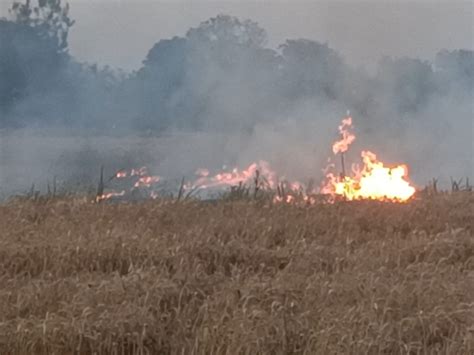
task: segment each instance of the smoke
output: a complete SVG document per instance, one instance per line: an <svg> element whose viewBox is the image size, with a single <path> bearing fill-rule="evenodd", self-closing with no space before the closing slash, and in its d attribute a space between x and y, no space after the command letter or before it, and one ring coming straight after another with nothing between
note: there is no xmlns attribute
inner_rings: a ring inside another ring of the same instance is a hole
<svg viewBox="0 0 474 355"><path fill-rule="evenodd" d="M101 164L110 175L119 169L147 165L152 172L171 179L192 175L197 168L245 167L254 161L267 160L279 175L305 182L310 178L320 179L328 157L332 156L331 144L337 136L337 126L348 109L352 112L357 138L347 155L348 162L358 162L360 149L369 149L377 153L381 159L390 163L408 163L414 183L424 185L431 177L447 183L450 177L474 177L472 137L474 64L473 52L468 50L442 51L431 61L408 58L381 58L375 74L351 67L341 54L327 44L304 39L288 40L276 49L268 48L266 31L254 22L220 14L191 29L183 36L160 41L150 49L138 71L129 73L119 72L107 67L79 63L68 54L57 50L48 38L41 37L31 28L5 20L0 20L0 128L0 196L27 190L32 183L43 190L56 176L66 190L79 190L95 185Z"/></svg>

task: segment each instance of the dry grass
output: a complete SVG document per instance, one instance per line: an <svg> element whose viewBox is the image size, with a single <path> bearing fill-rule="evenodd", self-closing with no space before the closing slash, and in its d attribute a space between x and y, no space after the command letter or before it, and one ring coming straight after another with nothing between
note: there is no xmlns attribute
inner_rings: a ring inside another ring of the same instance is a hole
<svg viewBox="0 0 474 355"><path fill-rule="evenodd" d="M472 354L474 350L474 278L473 195L467 192L450 195L438 195L402 205L364 202L302 207L280 205L270 206L251 201L189 202L177 203L154 201L132 204L92 204L85 199L16 200L0 206L0 354L169 354L438 354Z"/></svg>

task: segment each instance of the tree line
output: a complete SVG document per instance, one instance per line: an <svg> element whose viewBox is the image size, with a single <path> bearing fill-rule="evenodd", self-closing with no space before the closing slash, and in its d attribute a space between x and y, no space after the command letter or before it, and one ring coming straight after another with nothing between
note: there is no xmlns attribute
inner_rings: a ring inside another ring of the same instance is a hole
<svg viewBox="0 0 474 355"><path fill-rule="evenodd" d="M299 105L306 102L348 109L370 120L383 120L385 116L394 118L414 117L434 100L461 97L473 98L474 56L471 50L441 50L431 62L414 58L381 58L375 75L348 65L342 55L325 43L304 39L288 39L276 49L267 48L267 33L255 22L226 15L218 15L188 30L184 36L160 40L149 50L140 68L132 73L124 73L110 68L78 62L69 52L68 35L74 24L69 13L69 7L60 0L13 1L8 18L0 19L0 127L82 127L102 131L116 130L125 132L131 130L162 132L171 129L194 130L236 130L251 131L258 122L271 122L291 113Z"/></svg>

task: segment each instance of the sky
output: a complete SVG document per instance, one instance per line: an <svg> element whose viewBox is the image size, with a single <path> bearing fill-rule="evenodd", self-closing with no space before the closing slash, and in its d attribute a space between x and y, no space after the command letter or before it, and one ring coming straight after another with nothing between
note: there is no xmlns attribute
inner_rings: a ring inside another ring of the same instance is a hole
<svg viewBox="0 0 474 355"><path fill-rule="evenodd" d="M370 70L382 55L418 57L431 60L439 49L474 49L474 28L473 13L474 1L384 0L363 1L359 0L310 1L306 2L269 0L263 1L232 1L228 0L214 1L197 0L191 1L125 0L70 0L70 16L77 21L70 33L70 51L78 60L130 70L139 68L149 49L159 40L184 35L188 29L218 14L223 13L258 22L268 33L268 47L276 48L287 39L304 38L325 42L344 55L349 63L355 66L364 66ZM10 0L0 0L0 17L7 16Z"/></svg>

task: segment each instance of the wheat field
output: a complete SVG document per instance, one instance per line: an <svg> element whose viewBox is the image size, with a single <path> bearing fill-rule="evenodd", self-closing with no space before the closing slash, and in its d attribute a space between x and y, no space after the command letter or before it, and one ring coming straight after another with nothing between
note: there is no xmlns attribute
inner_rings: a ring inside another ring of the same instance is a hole
<svg viewBox="0 0 474 355"><path fill-rule="evenodd" d="M474 279L473 194L464 192L423 197L405 204L374 202L343 202L310 206L274 205L252 200L211 202L158 200L135 203L93 203L86 197L15 199L0 205L0 354L472 354L474 350Z"/></svg>

